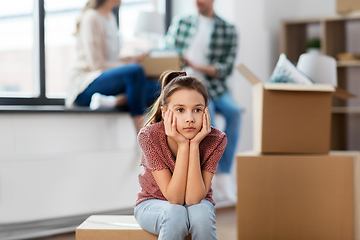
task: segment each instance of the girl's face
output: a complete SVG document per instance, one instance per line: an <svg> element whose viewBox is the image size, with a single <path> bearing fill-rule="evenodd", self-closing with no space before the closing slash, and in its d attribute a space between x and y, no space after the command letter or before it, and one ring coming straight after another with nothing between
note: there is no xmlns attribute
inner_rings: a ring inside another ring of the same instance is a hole
<svg viewBox="0 0 360 240"><path fill-rule="evenodd" d="M200 93L195 90L182 89L177 91L170 97L168 105L166 110L171 110L176 118L177 129L179 133L189 140L195 137L198 132L202 129L202 117L204 113L205 107L205 99ZM165 113L164 108L162 108L163 118Z"/></svg>

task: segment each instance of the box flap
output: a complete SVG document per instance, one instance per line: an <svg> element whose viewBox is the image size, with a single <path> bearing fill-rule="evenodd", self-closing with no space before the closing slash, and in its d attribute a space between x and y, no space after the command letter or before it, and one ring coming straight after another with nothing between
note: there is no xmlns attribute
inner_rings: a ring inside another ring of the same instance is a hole
<svg viewBox="0 0 360 240"><path fill-rule="evenodd" d="M302 91L307 91L330 92L334 92L334 96L339 98L341 99L356 98L357 96L339 88L337 88L330 84L316 84L308 85L288 83L264 83L262 84L264 88L265 89L269 90ZM243 64L239 64L236 68L252 85L255 85L259 83L263 83Z"/></svg>
<svg viewBox="0 0 360 240"><path fill-rule="evenodd" d="M253 85L255 85L262 82L246 67L244 66L246 65L241 64L236 67L236 69L241 73L242 73L243 76L248 79L248 81Z"/></svg>
<svg viewBox="0 0 360 240"><path fill-rule="evenodd" d="M346 91L342 89L338 88L336 88L334 95L335 96L341 99L345 99L343 100L350 98L356 98L357 96Z"/></svg>
<svg viewBox="0 0 360 240"><path fill-rule="evenodd" d="M331 92L335 92L335 88L330 84L319 84L305 85L301 84L285 83L264 83L263 85L265 89L272 90L277 90L298 91L316 91ZM239 64L236 68L252 85L255 85L262 82L243 64Z"/></svg>
<svg viewBox="0 0 360 240"><path fill-rule="evenodd" d="M295 91L309 91L328 92L335 92L335 87L330 84L314 84L310 85L291 83L265 83L264 85L264 89L271 90L276 90Z"/></svg>

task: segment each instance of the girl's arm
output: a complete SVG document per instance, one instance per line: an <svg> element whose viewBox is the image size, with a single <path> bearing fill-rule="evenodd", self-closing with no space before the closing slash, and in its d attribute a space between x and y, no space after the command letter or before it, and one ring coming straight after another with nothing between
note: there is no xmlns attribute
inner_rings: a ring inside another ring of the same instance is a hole
<svg viewBox="0 0 360 240"><path fill-rule="evenodd" d="M189 157L189 153L190 145L187 139L177 132L176 127L176 119L173 114L169 109L165 114L164 121L166 135L170 138L169 141L173 141L178 145L177 150L176 161L174 171L172 175L169 169L165 169L158 171L153 171L152 173L163 194L168 201L173 204L178 204L183 205L185 201L186 182L187 178L188 171Z"/></svg>
<svg viewBox="0 0 360 240"><path fill-rule="evenodd" d="M208 192L210 187L213 174L205 170L201 170L200 161L199 144L211 131L210 123L210 119L208 109L206 109L203 115L203 120L202 129L190 142L189 166L187 180L185 198L185 203L189 206L200 203L201 200L205 198Z"/></svg>

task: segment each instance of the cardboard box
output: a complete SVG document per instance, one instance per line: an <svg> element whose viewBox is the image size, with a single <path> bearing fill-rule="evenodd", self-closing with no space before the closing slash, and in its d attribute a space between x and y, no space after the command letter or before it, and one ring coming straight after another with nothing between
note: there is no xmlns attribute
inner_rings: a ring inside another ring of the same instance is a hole
<svg viewBox="0 0 360 240"><path fill-rule="evenodd" d="M237 209L238 239L245 239L249 240L265 239L318 240L359 239L359 213L358 209L359 203L359 152L345 153L331 153L331 155L275 155L243 154L237 156L237 170L238 200Z"/></svg>
<svg viewBox="0 0 360 240"><path fill-rule="evenodd" d="M140 63L143 67L148 78L159 78L162 73L167 70L171 70L180 71L181 69L180 62L180 58L181 57L178 56L174 57L147 57L140 62Z"/></svg>
<svg viewBox="0 0 360 240"><path fill-rule="evenodd" d="M341 14L346 13L348 13L354 11L359 11L360 9L360 0L337 0L337 12Z"/></svg>
<svg viewBox="0 0 360 240"><path fill-rule="evenodd" d="M158 239L158 236L150 233L142 229L138 224L134 216L130 215L93 215L84 221L76 230L76 240L137 240L154 240ZM191 236L187 236L184 240L191 240Z"/></svg>
<svg viewBox="0 0 360 240"><path fill-rule="evenodd" d="M243 65L239 65L237 68L249 81L253 86L253 105L254 151L264 153L306 153L327 154L330 149L332 95L345 99L355 96L341 89L337 89L330 84L318 84L308 85L285 83L263 83Z"/></svg>

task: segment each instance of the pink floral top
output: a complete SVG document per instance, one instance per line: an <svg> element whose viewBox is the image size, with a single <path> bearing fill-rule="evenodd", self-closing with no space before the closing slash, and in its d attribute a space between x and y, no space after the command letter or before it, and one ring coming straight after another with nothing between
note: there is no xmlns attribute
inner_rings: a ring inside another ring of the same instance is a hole
<svg viewBox="0 0 360 240"><path fill-rule="evenodd" d="M155 199L167 200L162 193L153 176L151 171L157 170L168 169L173 173L175 166L175 162L176 160L172 154L170 149L167 144L165 130L163 121L149 125L141 130L138 136L138 141L142 151L141 164L139 165L143 166L143 170L139 175L139 181L141 189L138 194L138 198L135 204L135 206L144 200ZM227 141L226 134L215 128L211 127L211 131L202 141L199 146L201 166L202 169L210 172L215 173L220 159L225 149ZM213 189L210 187L209 191L205 198L215 205L215 203L212 198Z"/></svg>

